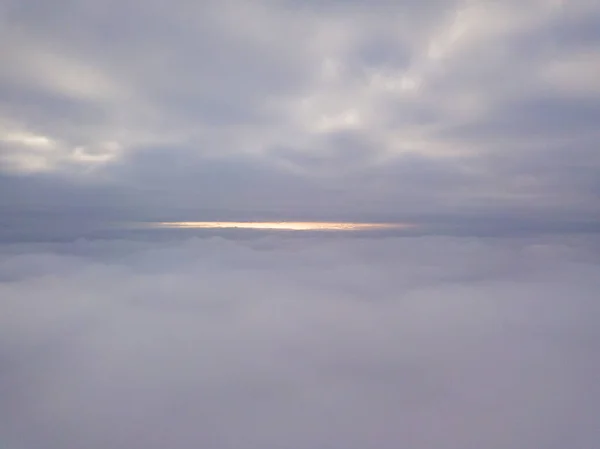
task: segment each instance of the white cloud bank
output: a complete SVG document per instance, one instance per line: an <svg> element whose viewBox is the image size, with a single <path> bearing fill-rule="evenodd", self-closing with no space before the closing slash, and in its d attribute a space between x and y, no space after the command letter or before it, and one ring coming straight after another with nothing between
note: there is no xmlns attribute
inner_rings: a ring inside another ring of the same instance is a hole
<svg viewBox="0 0 600 449"><path fill-rule="evenodd" d="M600 414L600 327L600 258L595 238L528 239L420 238L292 238L275 236L244 242L210 239L155 243L127 241L78 241L74 243L4 245L0 257L0 429L3 447L22 449L151 449L155 448L266 449L399 449L463 449L467 448L514 449L593 448L600 439L597 418Z"/></svg>

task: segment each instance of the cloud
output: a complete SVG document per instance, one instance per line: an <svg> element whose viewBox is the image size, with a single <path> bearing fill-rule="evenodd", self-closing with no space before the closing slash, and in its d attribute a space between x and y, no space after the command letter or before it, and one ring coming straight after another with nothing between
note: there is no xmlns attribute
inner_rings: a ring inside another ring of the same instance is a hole
<svg viewBox="0 0 600 449"><path fill-rule="evenodd" d="M503 448L591 447L599 437L595 418L599 414L598 368L598 243L595 238L466 239L445 237L395 238L288 238L274 235L242 242L215 238L159 242L123 240L80 240L76 242L4 245L0 262L0 393L0 433L5 446L31 449L129 447L304 448L308 447L357 448L364 446L456 449L471 446Z"/></svg>
<svg viewBox="0 0 600 449"><path fill-rule="evenodd" d="M539 448L590 447L598 440L597 333L599 175L598 130L600 7L591 0L469 0L171 1L97 0L32 2L0 1L0 270L0 435L7 446L28 449L128 447L301 448ZM129 222L142 221L401 221L418 225L409 233L372 233L326 239L321 235L280 236L238 231L144 231L125 228Z"/></svg>
<svg viewBox="0 0 600 449"><path fill-rule="evenodd" d="M23 184L40 185L49 179L63 190L70 188L115 192L113 207L100 200L95 215L144 217L163 215L194 221L194 210L210 219L222 219L209 211L220 208L240 220L253 211L282 219L327 219L329 214L355 220L443 215L466 223L475 215L516 222L525 210L537 215L536 221L565 222L576 216L587 222L597 216L597 160L591 152L597 138L599 84L593 74L598 63L596 26L600 12L594 2L530 0L496 3L469 1L338 2L202 2L152 0L142 7L133 1L73 2L54 0L51 7L7 0L1 8L6 21L0 36L7 63L0 70L0 170L14 198L21 198ZM73 216L72 209L93 208L95 193L84 203L62 204L60 212ZM19 215L29 211L16 200L1 215ZM584 159L588 171L581 182L581 171L562 161ZM46 209L60 207L51 201Z"/></svg>

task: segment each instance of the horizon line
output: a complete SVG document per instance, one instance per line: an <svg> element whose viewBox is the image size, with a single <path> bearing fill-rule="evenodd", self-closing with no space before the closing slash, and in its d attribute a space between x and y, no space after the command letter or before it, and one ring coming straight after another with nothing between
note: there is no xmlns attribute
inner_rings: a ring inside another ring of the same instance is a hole
<svg viewBox="0 0 600 449"><path fill-rule="evenodd" d="M247 229L270 230L295 231L359 231L363 230L408 229L418 226L412 223L382 223L348 222L308 221L283 221L190 221L158 222L146 223L147 226L158 228L183 229Z"/></svg>

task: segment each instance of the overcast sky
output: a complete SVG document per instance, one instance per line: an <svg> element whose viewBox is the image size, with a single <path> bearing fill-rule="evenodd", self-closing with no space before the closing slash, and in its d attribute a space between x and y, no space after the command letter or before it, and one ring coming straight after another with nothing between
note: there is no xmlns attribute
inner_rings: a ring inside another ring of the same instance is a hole
<svg viewBox="0 0 600 449"><path fill-rule="evenodd" d="M0 449L596 449L600 442L600 1L589 0L0 0ZM307 232L134 228L132 221L310 221L409 222L417 225L401 230L377 228L369 232Z"/></svg>
<svg viewBox="0 0 600 449"><path fill-rule="evenodd" d="M250 1L122 0L0 0L0 214L5 229L58 216L69 222L113 220L259 220L264 219L447 222L457 224L501 222L511 229L518 223L579 229L595 227L600 211L600 129L600 6L596 0L393 0L254 0Z"/></svg>

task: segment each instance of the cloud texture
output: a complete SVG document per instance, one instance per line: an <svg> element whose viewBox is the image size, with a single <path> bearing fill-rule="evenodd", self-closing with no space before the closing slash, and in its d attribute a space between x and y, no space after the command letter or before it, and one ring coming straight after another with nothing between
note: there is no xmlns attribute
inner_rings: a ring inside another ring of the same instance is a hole
<svg viewBox="0 0 600 449"><path fill-rule="evenodd" d="M80 240L70 243L16 244L1 246L0 271L0 434L5 447L23 449L128 448L303 449L406 448L410 449L484 447L492 449L591 448L600 438L597 422L600 411L599 303L600 275L599 241L591 237L482 239L449 237L365 238L281 237L274 236L240 241L217 238L158 242L123 240Z"/></svg>
<svg viewBox="0 0 600 449"><path fill-rule="evenodd" d="M71 220L86 220L89 215L122 219L194 220L245 219L345 219L357 221L419 219L469 222L473 217L560 223L566 228L598 220L600 163L597 150L600 95L600 7L592 0L527 0L494 2L470 0L226 1L150 0L141 4L132 0L36 1L4 0L0 4L2 66L0 70L0 207L3 215L63 213Z"/></svg>
<svg viewBox="0 0 600 449"><path fill-rule="evenodd" d="M591 449L600 441L599 255L600 179L600 6L596 0L205 0L0 0L0 446L17 449L365 449ZM132 221L334 221L415 223L410 232L324 235L132 229Z"/></svg>

